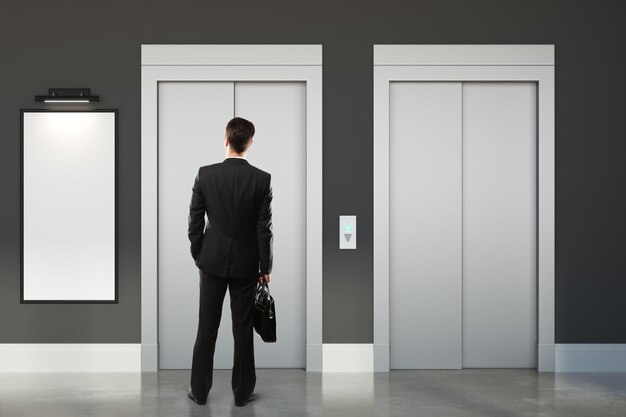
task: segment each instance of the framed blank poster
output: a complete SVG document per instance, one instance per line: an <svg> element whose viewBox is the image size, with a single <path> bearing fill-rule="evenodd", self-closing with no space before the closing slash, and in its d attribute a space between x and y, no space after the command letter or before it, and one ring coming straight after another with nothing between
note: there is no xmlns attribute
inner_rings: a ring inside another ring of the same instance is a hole
<svg viewBox="0 0 626 417"><path fill-rule="evenodd" d="M21 191L22 197L21 240L22 246L21 303L118 303L117 252L117 171L118 110L63 111L21 110Z"/></svg>

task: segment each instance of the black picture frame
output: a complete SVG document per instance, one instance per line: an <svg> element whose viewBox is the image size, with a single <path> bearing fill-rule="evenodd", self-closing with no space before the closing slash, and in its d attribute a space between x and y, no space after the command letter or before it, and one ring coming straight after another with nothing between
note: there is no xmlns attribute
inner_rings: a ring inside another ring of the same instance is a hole
<svg viewBox="0 0 626 417"><path fill-rule="evenodd" d="M119 109L103 108L99 109L29 109L20 109L20 304L119 304ZM114 171L115 175L114 184L114 223L115 227L114 236L114 288L115 298L112 300L25 300L24 297L24 117L25 113L43 113L41 112L55 113L78 113L106 112L114 114Z"/></svg>

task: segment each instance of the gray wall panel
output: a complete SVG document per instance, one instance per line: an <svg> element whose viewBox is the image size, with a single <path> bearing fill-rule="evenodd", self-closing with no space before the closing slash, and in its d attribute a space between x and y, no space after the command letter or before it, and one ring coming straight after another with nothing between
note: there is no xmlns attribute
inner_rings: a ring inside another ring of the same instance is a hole
<svg viewBox="0 0 626 417"><path fill-rule="evenodd" d="M372 342L372 43L556 43L556 339L559 343L626 343L626 327L615 318L626 316L624 249L626 197L622 191L625 177L624 124L626 80L623 76L625 40L620 2L609 0L597 6L579 0L558 4L554 1L533 0L521 2L479 1L322 1L305 3L277 0L270 5L249 0L242 2L215 2L147 0L80 3L68 1L1 0L0 5L0 313L0 343L59 342L140 342L140 44L145 43L322 43L324 47L324 168L324 290L324 342ZM111 305L19 305L19 108L35 107L34 95L59 86L87 86L102 97L99 106L120 108L119 268L120 304ZM358 214L359 238L357 251L338 250L337 225L339 214Z"/></svg>

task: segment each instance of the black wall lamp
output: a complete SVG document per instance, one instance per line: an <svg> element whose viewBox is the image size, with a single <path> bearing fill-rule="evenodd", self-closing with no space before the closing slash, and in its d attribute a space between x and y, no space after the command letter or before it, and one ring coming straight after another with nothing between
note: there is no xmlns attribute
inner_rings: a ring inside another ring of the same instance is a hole
<svg viewBox="0 0 626 417"><path fill-rule="evenodd" d="M54 103L84 103L99 102L99 96L91 95L90 88L48 88L48 96L40 95L35 97L35 102Z"/></svg>

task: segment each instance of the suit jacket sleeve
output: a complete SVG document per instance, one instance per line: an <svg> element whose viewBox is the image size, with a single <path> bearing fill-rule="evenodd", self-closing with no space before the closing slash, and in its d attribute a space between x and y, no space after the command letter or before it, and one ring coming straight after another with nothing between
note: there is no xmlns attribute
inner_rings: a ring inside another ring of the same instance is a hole
<svg viewBox="0 0 626 417"><path fill-rule="evenodd" d="M188 237L190 241L190 248L192 257L196 263L200 253L204 231L205 223L204 217L205 211L205 203L199 183L199 170L197 175L196 175L192 189L192 195L189 207L188 226Z"/></svg>
<svg viewBox="0 0 626 417"><path fill-rule="evenodd" d="M267 274L271 273L272 267L272 260L273 256L272 249L273 238L272 225L272 215L271 204L273 196L273 192L271 184L271 174L267 182L264 192L258 215L257 224L257 235L260 266L260 274Z"/></svg>

